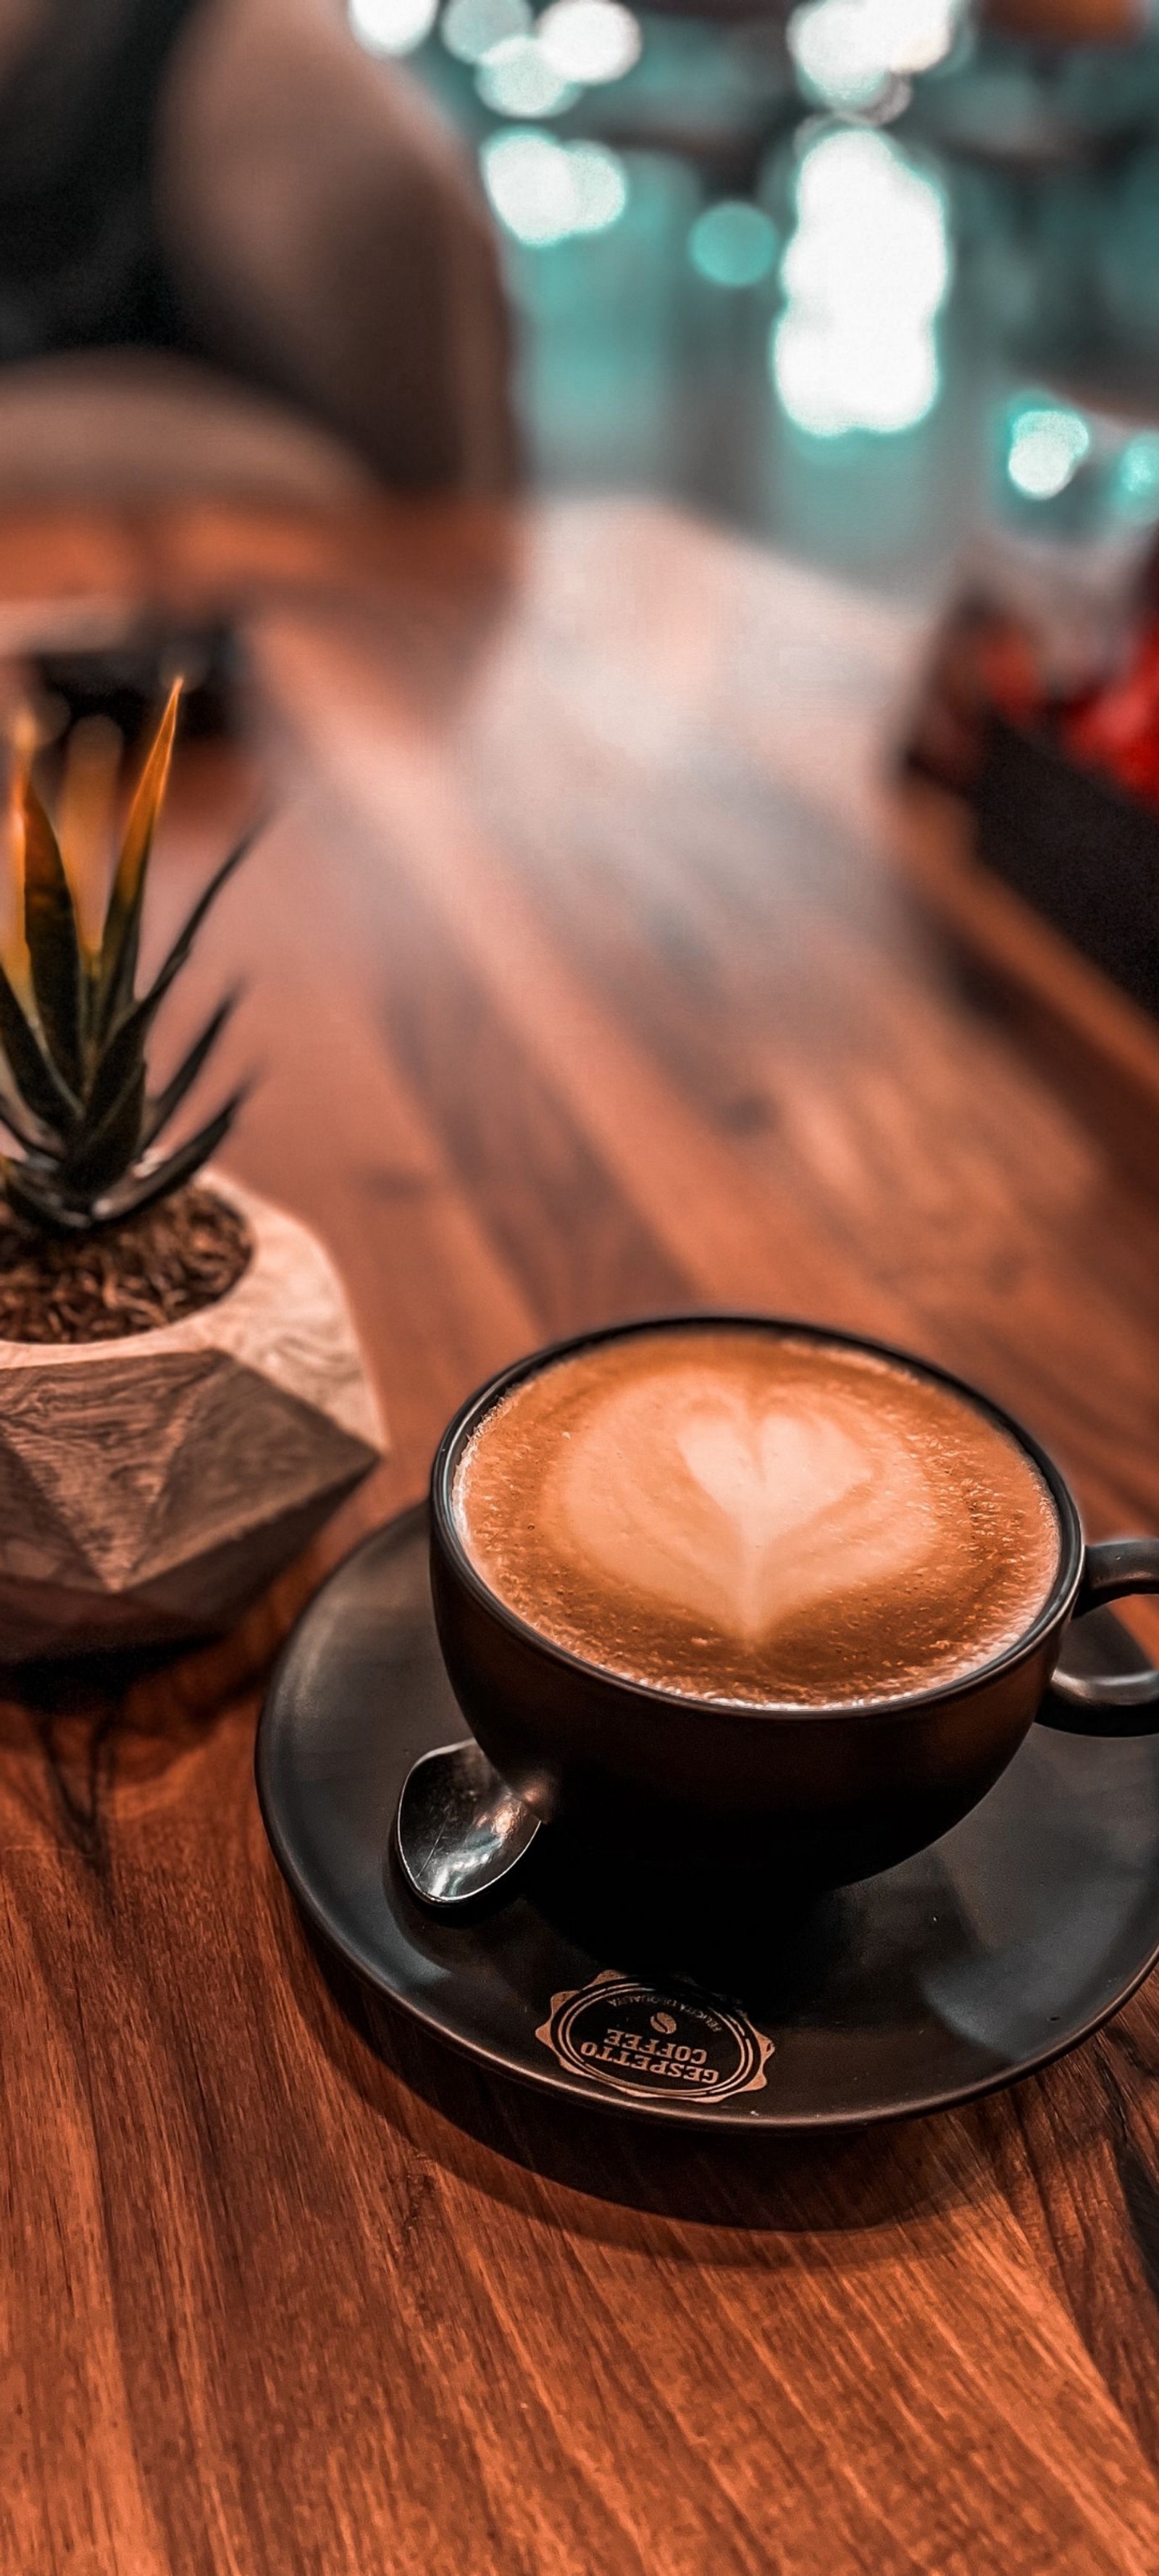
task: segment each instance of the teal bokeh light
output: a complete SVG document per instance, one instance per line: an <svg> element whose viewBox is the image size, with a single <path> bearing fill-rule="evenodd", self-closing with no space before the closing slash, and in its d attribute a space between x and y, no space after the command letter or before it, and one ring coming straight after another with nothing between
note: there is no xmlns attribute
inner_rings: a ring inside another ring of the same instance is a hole
<svg viewBox="0 0 1159 2576"><path fill-rule="evenodd" d="M527 0L450 0L440 23L440 37L447 51L461 61L473 66L482 63L495 46L513 37L526 36L532 28L532 13Z"/></svg>
<svg viewBox="0 0 1159 2576"><path fill-rule="evenodd" d="M1119 459L1115 483L1115 501L1123 515L1145 521L1159 518L1159 431L1147 430L1138 433L1129 440Z"/></svg>
<svg viewBox="0 0 1159 2576"><path fill-rule="evenodd" d="M546 249L574 237L605 232L617 224L628 206L630 190L626 166L619 155L597 142L562 143L545 130L515 127L495 133L482 145L480 159L485 188L497 217L518 242L537 249Z"/></svg>
<svg viewBox="0 0 1159 2576"><path fill-rule="evenodd" d="M1005 471L1011 484L1023 497L1035 501L1053 500L1069 486L1091 449L1091 433L1082 415L1068 406L1033 404L1018 406L1009 417Z"/></svg>
<svg viewBox="0 0 1159 2576"><path fill-rule="evenodd" d="M564 113L577 99L580 92L557 71L533 35L515 35L492 46L476 71L476 88L485 105L502 116L535 119Z"/></svg>
<svg viewBox="0 0 1159 2576"><path fill-rule="evenodd" d="M690 261L701 275L715 285L727 288L743 288L755 285L772 273L778 248L776 230L764 210L747 200L723 200L701 212L692 228L688 245Z"/></svg>

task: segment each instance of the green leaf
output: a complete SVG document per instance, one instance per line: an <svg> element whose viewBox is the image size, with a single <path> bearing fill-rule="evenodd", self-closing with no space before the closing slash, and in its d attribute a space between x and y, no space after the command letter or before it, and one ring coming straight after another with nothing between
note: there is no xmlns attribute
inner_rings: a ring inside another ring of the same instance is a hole
<svg viewBox="0 0 1159 2576"><path fill-rule="evenodd" d="M58 1074L26 1014L5 969L0 964L0 1042L18 1092L28 1109L56 1137L65 1138L73 1132L80 1117L80 1103Z"/></svg>
<svg viewBox="0 0 1159 2576"><path fill-rule="evenodd" d="M81 1022L82 968L81 948L72 896L53 827L30 778L23 780L24 864L24 919L33 990L39 1022L56 1068L75 1093L83 1083L82 1026Z"/></svg>
<svg viewBox="0 0 1159 2576"><path fill-rule="evenodd" d="M247 854L264 823L264 817L247 832L222 863L193 908L149 990L115 1027L97 1067L87 1109L98 1121L106 1115L128 1083L136 1064L142 1061L151 1025L161 1004L187 958L198 930L219 892Z"/></svg>
<svg viewBox="0 0 1159 2576"><path fill-rule="evenodd" d="M46 1152L44 1137L34 1134L26 1123L21 1107L11 1096L0 1081L0 1123L26 1152L43 1160L47 1168L51 1168L56 1160L55 1150Z"/></svg>
<svg viewBox="0 0 1159 2576"><path fill-rule="evenodd" d="M57 1164L63 1194L98 1199L128 1172L143 1145L142 1128L145 1103L145 1071L142 1063L133 1080L97 1126L84 1128Z"/></svg>
<svg viewBox="0 0 1159 2576"><path fill-rule="evenodd" d="M242 1085L227 1101L219 1112L194 1136L164 1161L106 1203L101 1215L101 1223L119 1221L138 1212L180 1188L210 1157L227 1134L246 1096L246 1089Z"/></svg>
<svg viewBox="0 0 1159 2576"><path fill-rule="evenodd" d="M235 990L218 1006L161 1093L149 1103L145 1117L140 1150L147 1150L169 1123L193 1086L236 1005L239 995Z"/></svg>
<svg viewBox="0 0 1159 2576"><path fill-rule="evenodd" d="M145 1005L138 1005L115 1031L98 1059L84 1110L83 1124L86 1136L97 1132L116 1111L127 1094L137 1085L143 1090L145 1078L145 1047L149 1022L143 1015Z"/></svg>
<svg viewBox="0 0 1159 2576"><path fill-rule="evenodd" d="M92 1028L98 1044L132 1000L138 957L145 884L155 828L168 781L182 681L173 686L132 803L106 912L93 998Z"/></svg>
<svg viewBox="0 0 1159 2576"><path fill-rule="evenodd" d="M24 1163L0 1156L0 1188L14 1211L41 1230L64 1236L90 1231L91 1221L87 1210L71 1210L57 1202L49 1189L41 1191Z"/></svg>

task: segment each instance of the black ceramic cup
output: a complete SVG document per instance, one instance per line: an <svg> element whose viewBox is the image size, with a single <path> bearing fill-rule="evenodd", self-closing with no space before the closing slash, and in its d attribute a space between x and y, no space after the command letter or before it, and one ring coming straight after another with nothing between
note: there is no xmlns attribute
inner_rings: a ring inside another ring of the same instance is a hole
<svg viewBox="0 0 1159 2576"><path fill-rule="evenodd" d="M899 1349L829 1329L776 1318L719 1314L651 1320L582 1336L544 1348L492 1379L465 1403L446 1430L434 1461L431 1494L431 1585L440 1644L455 1697L472 1732L507 1783L543 1817L652 1859L725 1858L748 1846L791 1878L837 1886L894 1863L936 1839L980 1801L1015 1753L1045 1697L1070 1620L1128 1593L1159 1591L1159 1536L1084 1544L1077 1506L1057 1466L1015 1420L969 1385ZM967 1679L858 1706L715 1703L618 1678L551 1642L495 1596L469 1558L456 1524L452 1495L459 1461L481 1419L513 1386L562 1357L614 1336L724 1324L863 1350L952 1389L1016 1441L1037 1466L1054 1501L1059 1531L1059 1566L1048 1599L1022 1637Z"/></svg>

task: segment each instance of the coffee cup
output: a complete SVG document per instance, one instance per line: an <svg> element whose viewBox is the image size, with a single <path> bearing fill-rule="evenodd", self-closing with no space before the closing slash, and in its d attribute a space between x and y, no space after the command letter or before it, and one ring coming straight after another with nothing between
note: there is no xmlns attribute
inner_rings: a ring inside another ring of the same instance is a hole
<svg viewBox="0 0 1159 2576"><path fill-rule="evenodd" d="M504 1780L541 1816L658 1862L726 1856L744 1844L791 1878L835 1886L894 1863L937 1838L980 1801L1017 1750L1044 1699L1071 1619L1126 1593L1159 1591L1159 1537L1085 1544L1075 1500L1055 1463L1011 1416L962 1380L887 1345L795 1321L726 1314L667 1318L610 1328L546 1347L496 1376L461 1407L438 1446L431 1486L431 1584L441 1651L463 1717Z"/></svg>

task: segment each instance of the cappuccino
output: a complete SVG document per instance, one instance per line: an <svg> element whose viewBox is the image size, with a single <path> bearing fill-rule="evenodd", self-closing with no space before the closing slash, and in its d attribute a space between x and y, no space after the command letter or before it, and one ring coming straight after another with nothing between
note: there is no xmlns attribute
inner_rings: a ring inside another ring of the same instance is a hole
<svg viewBox="0 0 1159 2576"><path fill-rule="evenodd" d="M705 1701L827 1706L868 1704L967 1679L1025 1634L1047 1601L1060 1561L1060 1528L1046 1483L1025 1450L981 1409L935 1378L855 1347L762 1329L714 1324L629 1332L557 1359L520 1382L484 1416L458 1465L453 1516L468 1557L491 1592L544 1638L617 1677Z"/></svg>

